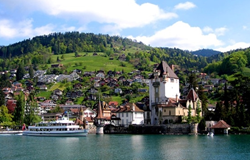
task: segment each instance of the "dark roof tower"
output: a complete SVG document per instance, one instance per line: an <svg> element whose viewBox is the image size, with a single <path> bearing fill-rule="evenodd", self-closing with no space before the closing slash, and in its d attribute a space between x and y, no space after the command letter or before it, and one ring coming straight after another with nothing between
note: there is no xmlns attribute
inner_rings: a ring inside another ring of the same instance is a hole
<svg viewBox="0 0 250 160"><path fill-rule="evenodd" d="M194 88L190 89L188 95L187 96L187 100L192 100L194 102L197 100L198 96L194 89L192 89Z"/></svg>
<svg viewBox="0 0 250 160"><path fill-rule="evenodd" d="M171 68L165 61L161 61L161 62L155 70L161 71L160 72L160 73L159 77L163 77L163 74L167 74L168 79L169 78L172 78L179 79L178 77ZM153 73L150 77L150 79L153 79L154 78L154 74Z"/></svg>

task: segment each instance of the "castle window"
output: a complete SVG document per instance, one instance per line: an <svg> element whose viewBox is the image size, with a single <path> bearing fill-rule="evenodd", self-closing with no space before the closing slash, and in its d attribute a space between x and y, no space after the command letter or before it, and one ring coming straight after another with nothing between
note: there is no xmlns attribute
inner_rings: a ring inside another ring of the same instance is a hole
<svg viewBox="0 0 250 160"><path fill-rule="evenodd" d="M155 92L158 93L158 88L155 88Z"/></svg>

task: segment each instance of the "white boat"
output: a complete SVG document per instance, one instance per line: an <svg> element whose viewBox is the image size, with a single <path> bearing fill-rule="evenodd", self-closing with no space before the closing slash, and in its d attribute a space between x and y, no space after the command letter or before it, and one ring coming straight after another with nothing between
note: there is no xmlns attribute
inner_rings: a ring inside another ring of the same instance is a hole
<svg viewBox="0 0 250 160"><path fill-rule="evenodd" d="M213 137L214 135L214 133L213 132L209 132L208 131L207 136L209 136Z"/></svg>
<svg viewBox="0 0 250 160"><path fill-rule="evenodd" d="M63 117L56 120L57 121L43 122L37 123L37 124L33 126L29 126L27 130L24 130L22 134L25 136L42 136L61 137L74 137L87 136L89 130L80 128L80 126L75 124L72 120L71 122L68 117Z"/></svg>

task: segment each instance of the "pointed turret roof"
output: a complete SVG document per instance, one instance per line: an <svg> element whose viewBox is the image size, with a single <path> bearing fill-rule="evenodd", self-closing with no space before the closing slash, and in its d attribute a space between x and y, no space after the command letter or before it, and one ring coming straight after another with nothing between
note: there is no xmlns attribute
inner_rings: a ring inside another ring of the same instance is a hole
<svg viewBox="0 0 250 160"><path fill-rule="evenodd" d="M102 119L103 118L102 113L103 115L102 107L100 99L99 101L97 110L97 114L96 118L98 119Z"/></svg>
<svg viewBox="0 0 250 160"><path fill-rule="evenodd" d="M192 100L193 102L197 100L198 96L194 89L192 89L194 88L190 89L188 95L187 96L187 100Z"/></svg>
<svg viewBox="0 0 250 160"><path fill-rule="evenodd" d="M165 61L161 61L161 62L156 69L156 70L160 71L160 76L158 77L162 77L163 74L167 74L167 77L170 78L174 78L179 79L178 77L171 68ZM154 78L154 74L152 74L150 78L150 79Z"/></svg>

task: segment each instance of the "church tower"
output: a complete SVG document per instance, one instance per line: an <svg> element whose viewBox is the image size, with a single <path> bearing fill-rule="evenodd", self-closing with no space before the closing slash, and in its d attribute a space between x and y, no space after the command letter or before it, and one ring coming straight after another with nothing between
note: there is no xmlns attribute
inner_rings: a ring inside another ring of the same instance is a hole
<svg viewBox="0 0 250 160"><path fill-rule="evenodd" d="M159 124L159 119L162 113L161 112L157 106L162 103L166 103L170 98L177 99L177 101L180 96L179 87L179 79L170 66L164 61L162 61L154 71L150 78L149 89L149 104L151 111L151 125L155 125Z"/></svg>

